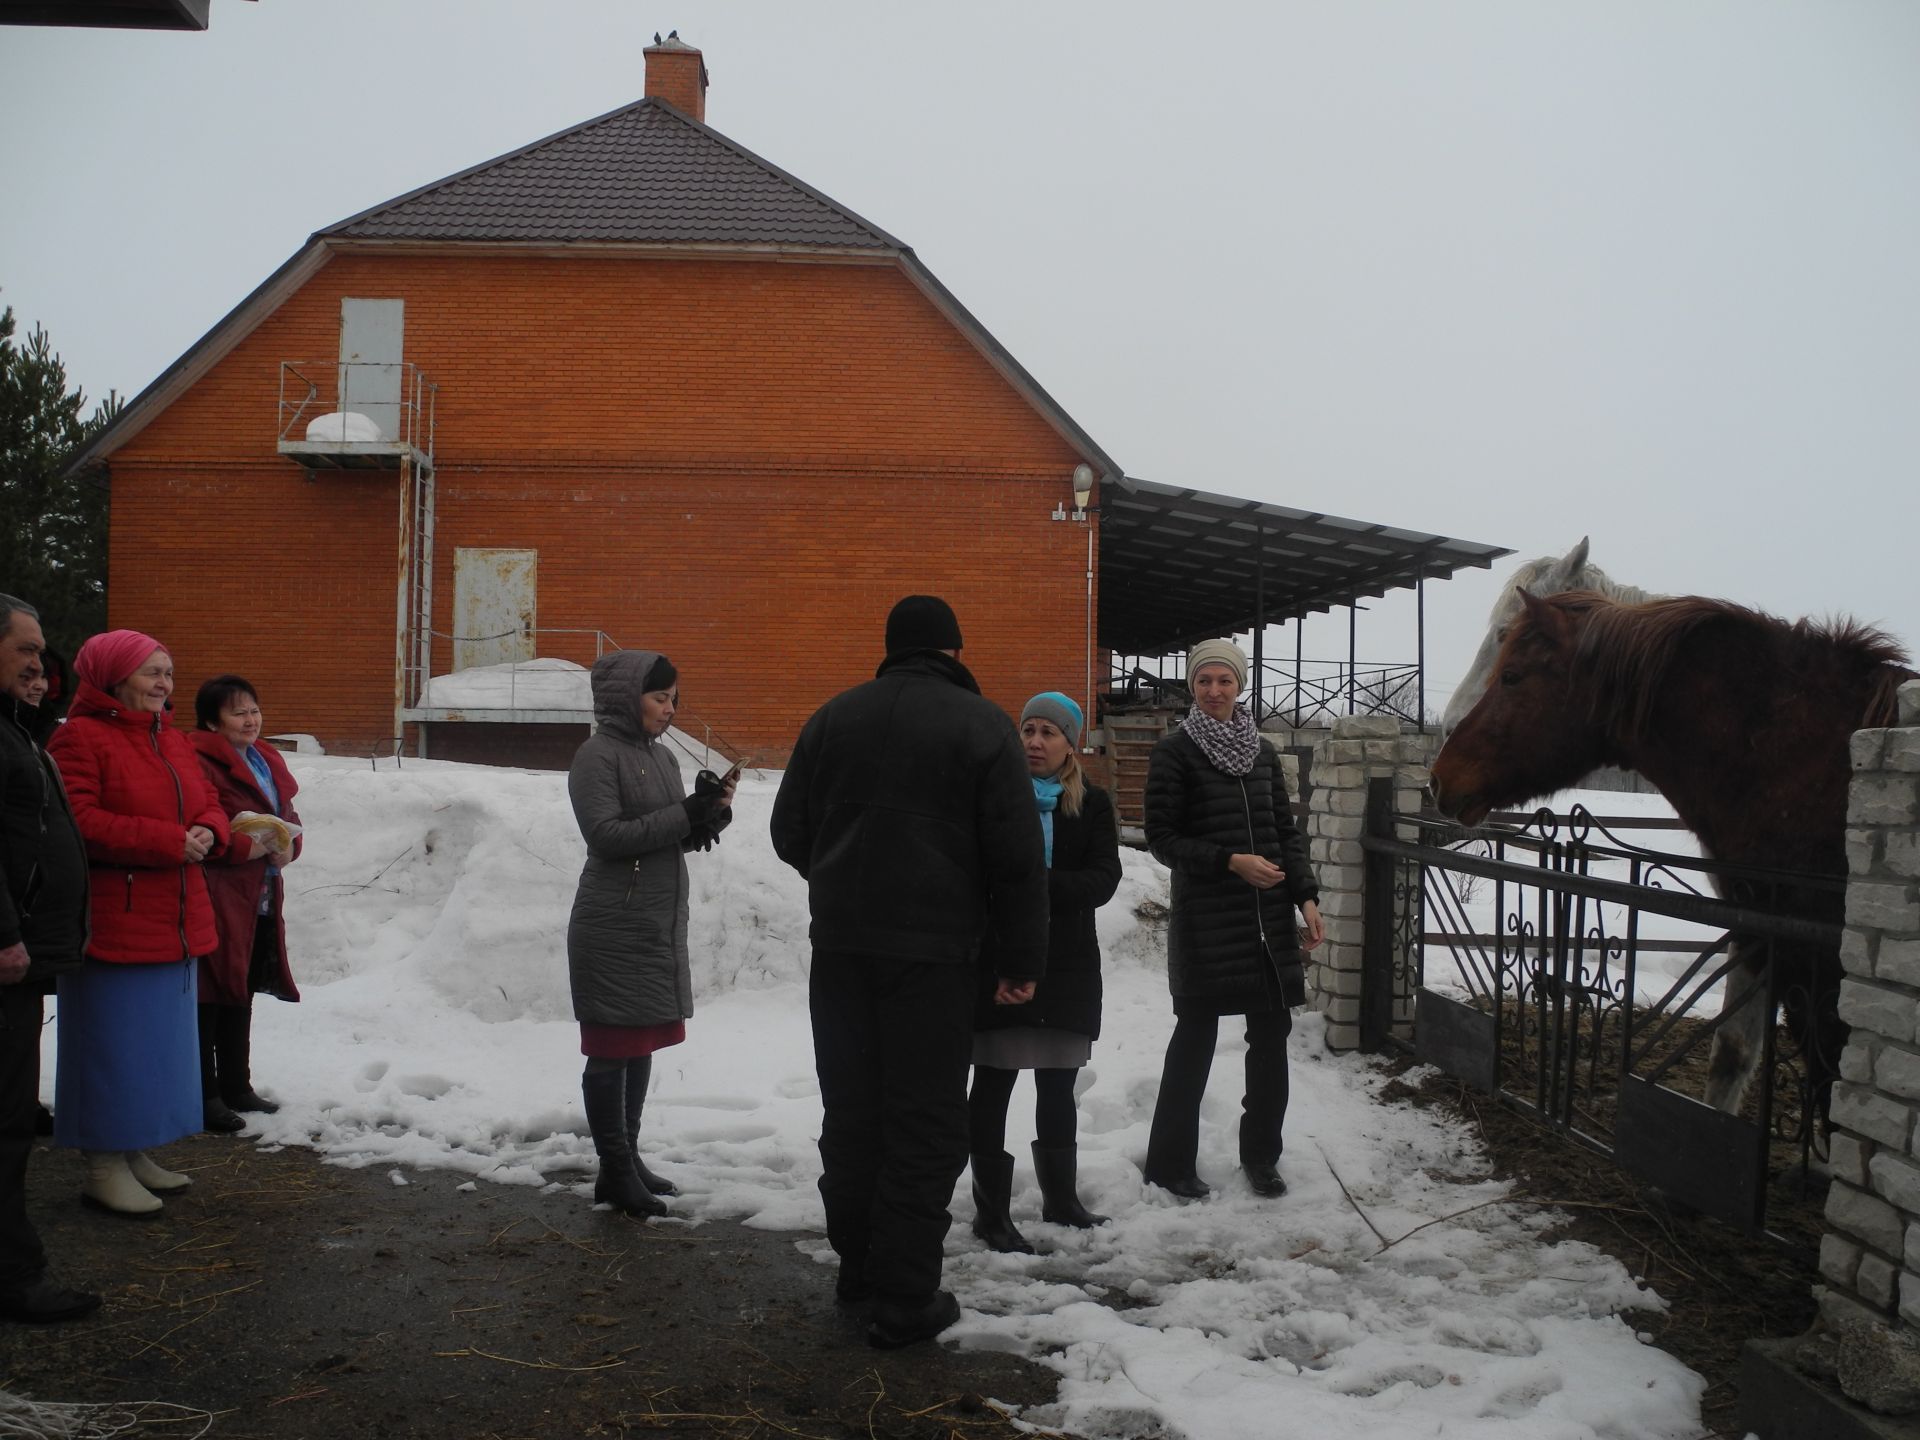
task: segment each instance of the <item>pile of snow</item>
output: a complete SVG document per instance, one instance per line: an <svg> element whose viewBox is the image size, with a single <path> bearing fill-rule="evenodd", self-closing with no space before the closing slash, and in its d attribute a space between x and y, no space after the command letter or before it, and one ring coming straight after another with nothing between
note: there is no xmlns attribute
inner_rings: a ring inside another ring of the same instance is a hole
<svg viewBox="0 0 1920 1440"><path fill-rule="evenodd" d="M1135 912L1167 897L1167 873L1147 856L1126 850L1121 893L1098 913L1107 977L1104 1033L1079 1085L1082 1196L1113 1223L1086 1233L1043 1224L1029 1158L1031 1089L1022 1081L1010 1117L1016 1217L1044 1254L994 1255L970 1235L966 1178L957 1187L946 1268L966 1311L951 1340L1030 1355L1060 1373L1057 1401L1024 1417L1091 1436L1159 1434L1237 1439L1275 1429L1330 1440L1448 1435L1493 1440L1641 1440L1698 1435L1701 1378L1637 1337L1621 1314L1661 1303L1611 1258L1584 1244L1544 1239L1549 1213L1504 1204L1470 1133L1427 1112L1377 1103L1382 1077L1364 1057L1329 1055L1318 1016L1299 1018L1282 1201L1256 1200L1234 1169L1244 1039L1228 1020L1203 1114L1201 1173L1218 1187L1212 1201L1187 1206L1144 1184L1139 1174L1170 1020L1161 932ZM568 1001L564 928L583 851L561 776L445 763L292 755L308 847L287 872L289 938L304 1003L256 1006L254 1078L283 1108L248 1120L263 1141L310 1146L346 1165L417 1166L411 1182L460 1188L474 1179L568 1190L588 1205L594 1164L578 1088L581 1059ZM651 1164L682 1187L669 1225L723 1218L799 1233L796 1245L826 1262L816 1144L820 1115L807 1012L805 887L771 852L766 826L778 773L747 772L734 823L715 850L690 856L697 1011L686 1044L659 1053L641 1141Z"/></svg>
<svg viewBox="0 0 1920 1440"><path fill-rule="evenodd" d="M426 707L452 709L480 709L507 708L578 711L589 717L592 705L589 669L574 662L557 658L538 658L476 667L429 678L422 701Z"/></svg>
<svg viewBox="0 0 1920 1440"><path fill-rule="evenodd" d="M357 412L336 412L320 415L307 425L306 440L311 443L377 443L385 439L378 424L367 415Z"/></svg>

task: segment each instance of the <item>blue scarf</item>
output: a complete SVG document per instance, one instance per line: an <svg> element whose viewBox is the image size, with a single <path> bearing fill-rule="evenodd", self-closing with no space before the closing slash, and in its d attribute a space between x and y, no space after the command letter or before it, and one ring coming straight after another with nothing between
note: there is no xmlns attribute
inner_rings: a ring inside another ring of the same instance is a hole
<svg viewBox="0 0 1920 1440"><path fill-rule="evenodd" d="M281 801L268 764L255 747L250 745L242 752L263 793L269 801L272 812L277 815L281 812ZM264 873L262 891L257 907L257 914L268 915L271 909L271 889L273 880L280 872L278 865L269 860Z"/></svg>
<svg viewBox="0 0 1920 1440"><path fill-rule="evenodd" d="M1051 867L1054 835L1054 812L1063 789L1061 782L1052 778L1030 777L1040 815L1044 844L1046 866Z"/></svg>

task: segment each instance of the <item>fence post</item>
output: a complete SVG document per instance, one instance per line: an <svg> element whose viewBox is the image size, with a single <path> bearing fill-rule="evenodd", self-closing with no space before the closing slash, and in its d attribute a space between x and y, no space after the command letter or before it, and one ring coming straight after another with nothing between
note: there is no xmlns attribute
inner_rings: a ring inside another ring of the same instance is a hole
<svg viewBox="0 0 1920 1440"><path fill-rule="evenodd" d="M1920 1143L1914 1136L1920 1113L1920 1033L1915 1033L1920 974L1920 681L1901 687L1898 727L1854 734L1847 842L1850 863L1839 1014L1853 1028L1831 1099L1830 1166L1833 1178L1826 1209L1828 1228L1821 1247L1821 1310L1831 1325L1851 1316L1920 1324Z"/></svg>
<svg viewBox="0 0 1920 1440"><path fill-rule="evenodd" d="M1383 1049L1391 1034L1394 1016L1395 978L1393 887L1395 861L1389 856L1370 852L1363 855L1363 924L1359 1021L1359 1044L1365 1050ZM1394 782L1390 776L1369 779L1366 792L1365 835L1380 838L1391 838Z"/></svg>
<svg viewBox="0 0 1920 1440"><path fill-rule="evenodd" d="M1905 1395L1920 1318L1920 1039L1915 1020L1920 1011L1920 680L1901 686L1896 726L1854 732L1846 835L1849 869L1838 1014L1852 1027L1831 1098L1826 1226L1819 1253L1821 1284L1814 1287L1822 1321L1807 1335L1787 1340L1751 1340L1742 1358L1738 1427L1789 1440L1840 1433L1832 1421L1849 1420L1849 1433L1868 1433L1864 1409L1842 1415L1830 1391L1814 1387L1805 1371L1833 1377L1846 1398L1878 1410L1893 1391ZM1911 1419L1892 1419L1886 1433L1911 1427ZM1798 1416L1778 1424L1788 1407L1798 1407Z"/></svg>
<svg viewBox="0 0 1920 1440"><path fill-rule="evenodd" d="M1327 928L1327 942L1309 957L1309 1002L1326 1016L1326 1045L1337 1052L1359 1048L1363 1044L1364 948L1370 929L1382 933L1389 948L1395 920L1391 870L1373 891L1385 920L1369 926L1368 899L1370 888L1361 839L1366 829L1370 782L1389 781L1388 811L1416 812L1427 779L1426 762L1433 737L1402 733L1399 720L1389 716L1344 716L1336 719L1327 737L1313 748L1308 824L1310 854L1321 893L1320 906ZM1412 994L1395 994L1391 983L1382 989L1386 1018L1379 1035L1407 1031L1412 1019Z"/></svg>

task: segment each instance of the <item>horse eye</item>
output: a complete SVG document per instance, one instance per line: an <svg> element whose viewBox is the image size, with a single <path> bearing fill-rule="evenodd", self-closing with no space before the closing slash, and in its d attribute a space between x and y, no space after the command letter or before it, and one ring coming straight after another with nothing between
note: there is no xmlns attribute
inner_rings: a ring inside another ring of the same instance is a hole
<svg viewBox="0 0 1920 1440"><path fill-rule="evenodd" d="M1504 686L1516 686L1520 681L1520 674L1515 669L1505 669L1500 676L1500 683Z"/></svg>

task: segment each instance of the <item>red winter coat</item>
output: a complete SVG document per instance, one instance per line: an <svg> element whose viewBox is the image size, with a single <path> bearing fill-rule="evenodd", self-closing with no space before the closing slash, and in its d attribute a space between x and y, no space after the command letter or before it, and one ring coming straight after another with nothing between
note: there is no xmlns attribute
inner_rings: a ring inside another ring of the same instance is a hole
<svg viewBox="0 0 1920 1440"><path fill-rule="evenodd" d="M203 869L220 936L217 949L203 960L199 970L199 1000L238 1007L250 1002L249 976L257 926L264 921L274 927L278 968L267 991L286 1001L300 1000L288 963L283 912L284 880L276 874L269 913L261 916L258 907L268 868L267 852L248 835L235 833L226 851L211 857ZM217 732L196 730L186 734L221 808L228 819L243 811L277 815L292 824L301 823L291 801L299 786L276 749L259 745L281 802L276 812L245 757ZM295 837L293 855L301 854L302 837Z"/></svg>
<svg viewBox="0 0 1920 1440"><path fill-rule="evenodd" d="M197 823L216 834L216 854L229 841L229 824L205 780L193 750L165 716L127 709L115 698L85 681L79 683L68 717L46 747L60 771L89 858L92 925L87 954L94 959L122 963L162 963L210 953L218 941L202 866L183 861L186 830Z"/></svg>

